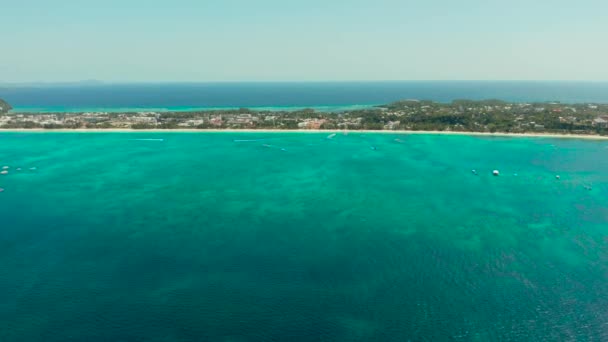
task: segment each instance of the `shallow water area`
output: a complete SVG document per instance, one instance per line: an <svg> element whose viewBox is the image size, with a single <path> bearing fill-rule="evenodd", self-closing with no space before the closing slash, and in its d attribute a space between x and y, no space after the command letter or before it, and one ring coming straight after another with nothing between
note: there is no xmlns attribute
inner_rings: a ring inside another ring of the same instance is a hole
<svg viewBox="0 0 608 342"><path fill-rule="evenodd" d="M329 133L56 133L0 132L0 166L9 166L8 174L0 176L0 301L0 341L166 341L199 340L225 341L308 340L374 341L605 340L608 336L608 286L608 200L608 141L543 138L408 134L339 133L328 140Z"/></svg>

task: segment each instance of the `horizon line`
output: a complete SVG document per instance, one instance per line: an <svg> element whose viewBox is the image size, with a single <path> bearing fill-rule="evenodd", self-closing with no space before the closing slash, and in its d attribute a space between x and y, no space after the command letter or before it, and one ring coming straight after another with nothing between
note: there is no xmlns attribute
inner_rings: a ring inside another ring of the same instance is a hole
<svg viewBox="0 0 608 342"><path fill-rule="evenodd" d="M148 85L171 84L282 84L297 84L340 83L405 83L409 82L414 83L418 82L422 83L441 82L455 82L490 83L490 82L503 83L608 83L608 80L530 80L526 79L518 80L499 79L495 80L487 80L481 79L477 80L435 79L423 79L407 80L402 80L246 80L240 81L236 80L214 81L116 81L94 80L64 81L35 81L13 82L0 82L0 87L13 86L63 86L70 85L87 86L110 85Z"/></svg>

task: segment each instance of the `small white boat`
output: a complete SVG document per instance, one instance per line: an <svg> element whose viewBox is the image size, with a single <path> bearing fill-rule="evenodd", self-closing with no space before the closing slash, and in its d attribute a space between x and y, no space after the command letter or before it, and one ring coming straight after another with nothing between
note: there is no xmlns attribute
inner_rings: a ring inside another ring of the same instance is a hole
<svg viewBox="0 0 608 342"><path fill-rule="evenodd" d="M0 174L4 175L8 174L8 171L6 170L4 170L0 172Z"/></svg>
<svg viewBox="0 0 608 342"><path fill-rule="evenodd" d="M494 170L493 173L494 176L499 176L500 174L501 173L497 170Z"/></svg>
<svg viewBox="0 0 608 342"><path fill-rule="evenodd" d="M326 138L330 140L334 138L337 134L333 133L335 134L331 134Z"/></svg>

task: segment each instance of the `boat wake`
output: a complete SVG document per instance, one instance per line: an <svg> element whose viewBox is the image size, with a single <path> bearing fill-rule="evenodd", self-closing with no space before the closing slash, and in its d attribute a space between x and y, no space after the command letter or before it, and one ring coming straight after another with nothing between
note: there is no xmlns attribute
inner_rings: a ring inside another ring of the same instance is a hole
<svg viewBox="0 0 608 342"><path fill-rule="evenodd" d="M129 139L132 141L151 141L160 142L164 142L164 139Z"/></svg>
<svg viewBox="0 0 608 342"><path fill-rule="evenodd" d="M237 143L246 142L258 142L263 141L268 139L258 139L242 140L235 140L237 139L233 140L233 142Z"/></svg>

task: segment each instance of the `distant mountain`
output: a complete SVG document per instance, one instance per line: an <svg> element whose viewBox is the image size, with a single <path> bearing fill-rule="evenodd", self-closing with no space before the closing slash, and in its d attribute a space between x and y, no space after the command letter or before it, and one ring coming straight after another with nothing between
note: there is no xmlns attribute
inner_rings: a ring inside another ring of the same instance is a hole
<svg viewBox="0 0 608 342"><path fill-rule="evenodd" d="M0 114L2 114L6 113L12 109L12 106L7 102L2 99L0 99Z"/></svg>

